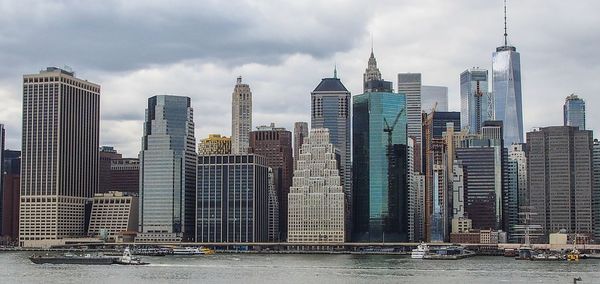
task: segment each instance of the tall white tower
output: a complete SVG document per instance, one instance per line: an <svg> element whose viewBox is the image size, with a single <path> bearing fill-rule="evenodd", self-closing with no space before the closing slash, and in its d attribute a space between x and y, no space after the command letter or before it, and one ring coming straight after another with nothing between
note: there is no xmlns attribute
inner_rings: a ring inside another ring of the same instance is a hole
<svg viewBox="0 0 600 284"><path fill-rule="evenodd" d="M248 84L242 84L242 76L238 77L232 96L232 121L231 150L232 154L244 154L248 153L249 143L249 133L252 127L252 94Z"/></svg>

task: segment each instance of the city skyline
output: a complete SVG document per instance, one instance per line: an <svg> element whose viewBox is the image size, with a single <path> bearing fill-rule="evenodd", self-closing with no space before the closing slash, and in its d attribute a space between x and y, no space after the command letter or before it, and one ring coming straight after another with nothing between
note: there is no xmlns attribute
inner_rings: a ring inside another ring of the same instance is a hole
<svg viewBox="0 0 600 284"><path fill-rule="evenodd" d="M209 14L218 7L207 4L203 21L210 21L214 30L223 30L224 34L208 47L194 39L215 36L200 30L193 39L157 33L158 41L168 41L185 47L179 52L171 47L150 46L148 51L126 60L120 57L137 51L139 46L109 47L88 60L88 53L103 45L92 44L89 51L80 50L63 53L52 48L40 55L19 47L25 44L30 33L19 35L6 34L15 41L0 40L6 51L3 57L8 64L0 69L0 96L3 102L0 119L7 129L7 149L20 149L20 132L21 106L19 76L52 65L69 65L82 77L102 85L100 145L112 145L127 157L134 157L138 150L143 121L143 108L146 98L156 94L179 94L191 97L197 110L195 120L197 137L204 138L210 133L229 135L231 86L239 74L252 86L255 107L254 126L274 121L290 130L294 121L308 121L310 100L306 94L320 78L331 76L334 66L352 94L359 94L362 90L362 73L372 45L383 77L389 79L402 72L423 73L423 84L449 87L449 110L459 110L457 76L465 69L477 66L491 70L492 51L503 42L503 18L502 1L481 3L461 2L451 3L378 3L373 7L348 5L333 12L326 8L311 16L322 29L323 33L315 33L314 29L285 25L287 14L309 13L311 4L287 7L281 15L262 24L268 18L259 13L246 28L234 24L242 20L236 18L226 21L222 13ZM522 54L524 133L537 126L562 125L559 115L545 115L548 111L559 113L565 96L573 92L585 99L589 109L593 109L597 90L593 78L596 60L592 50L584 48L595 44L587 36L597 21L586 13L594 3L575 5L551 0L542 8L531 1L508 1L509 45L517 46ZM118 19L110 27L123 24L118 20L130 13L134 18L142 16L129 7L117 6L123 15L115 15L73 4L48 12L40 5L33 5L40 14L47 13L35 23L22 23L17 19L23 4L16 3L2 7L8 15L16 15L6 19L7 32L13 26L23 26L33 32L44 32L51 19L61 18L85 31L97 34L98 40L110 42L121 38L133 29L148 33L156 23L148 18L138 26L111 35L95 25L97 21L113 18ZM171 13L183 10L181 1L170 7L149 6L138 9L150 14L170 17ZM234 34L256 30L256 38L244 37L230 49L218 50L215 46L230 43ZM187 9L177 25L193 24L194 9ZM422 24L409 29L396 30L403 22L417 20ZM259 49L276 39L283 39L277 49ZM260 8L271 9L275 6L267 3L256 7L240 4L252 12ZM94 20L86 23L72 17L78 11ZM594 130L598 127L591 112L588 118L588 129ZM479 17L490 19L474 27L468 23ZM441 18L454 14L452 25L445 26ZM577 14L577 21L554 20L556 16L570 18ZM526 12L535 9L538 13L537 19L530 19ZM296 32L295 38L288 38L286 27ZM60 38L72 33L61 26ZM350 31L350 36L342 38L340 30ZM169 55L154 56L158 49ZM220 29L219 24L229 25L229 29ZM77 41L74 46L91 43ZM142 39L132 41L144 45ZM188 45L194 47L192 52L187 50ZM548 58L561 59L560 63ZM270 29L275 29L271 39ZM389 38L391 32L398 36Z"/></svg>

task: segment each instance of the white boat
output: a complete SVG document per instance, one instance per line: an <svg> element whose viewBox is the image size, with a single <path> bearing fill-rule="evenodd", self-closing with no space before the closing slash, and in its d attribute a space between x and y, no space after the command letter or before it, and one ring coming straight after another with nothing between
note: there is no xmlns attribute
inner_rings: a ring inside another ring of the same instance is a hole
<svg viewBox="0 0 600 284"><path fill-rule="evenodd" d="M185 247L183 248L174 248L173 250L173 254L176 255L199 255L210 254L214 254L214 251L210 249L202 247L201 248Z"/></svg>
<svg viewBox="0 0 600 284"><path fill-rule="evenodd" d="M425 256L429 251L427 244L423 243L422 243L418 245L417 248L412 250L411 257L413 259L423 259Z"/></svg>

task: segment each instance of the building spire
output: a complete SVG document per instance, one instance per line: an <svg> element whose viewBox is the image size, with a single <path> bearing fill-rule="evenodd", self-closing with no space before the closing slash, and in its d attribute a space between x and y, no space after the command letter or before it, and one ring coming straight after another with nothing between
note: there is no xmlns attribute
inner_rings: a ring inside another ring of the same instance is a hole
<svg viewBox="0 0 600 284"><path fill-rule="evenodd" d="M334 67L334 77L333 78L337 79L337 65L335 62Z"/></svg>
<svg viewBox="0 0 600 284"><path fill-rule="evenodd" d="M507 9L506 0L504 0L504 46L507 46L507 35L508 37L507 30Z"/></svg>

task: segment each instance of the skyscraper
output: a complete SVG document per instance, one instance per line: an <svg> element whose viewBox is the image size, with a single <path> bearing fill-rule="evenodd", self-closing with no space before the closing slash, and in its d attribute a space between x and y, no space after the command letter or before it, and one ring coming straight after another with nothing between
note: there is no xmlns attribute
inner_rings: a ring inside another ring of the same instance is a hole
<svg viewBox="0 0 600 284"><path fill-rule="evenodd" d="M484 121L490 120L494 120L494 101L492 95L492 93L488 92L488 70L477 68L471 68L461 73L460 78L461 110L461 126L468 129L470 134L478 134Z"/></svg>
<svg viewBox="0 0 600 284"><path fill-rule="evenodd" d="M3 170L4 174L2 203L2 236L7 237L12 241L18 240L19 234L19 215L20 193L20 179L21 151L8 150L4 150L2 155L3 159Z"/></svg>
<svg viewBox="0 0 600 284"><path fill-rule="evenodd" d="M167 95L158 95L148 99L140 157L140 233L136 239L142 241L163 241L192 240L194 235L196 160L193 114L190 97Z"/></svg>
<svg viewBox="0 0 600 284"><path fill-rule="evenodd" d="M294 131L293 135L294 143L293 147L294 151L294 170L296 167L296 162L299 157L300 148L302 147L303 141L305 137L308 137L309 130L308 123L306 122L295 122L294 125Z"/></svg>
<svg viewBox="0 0 600 284"><path fill-rule="evenodd" d="M238 77L232 96L232 124L231 147L231 154L243 154L248 153L249 141L249 133L252 127L252 94L249 85L242 83L242 76Z"/></svg>
<svg viewBox="0 0 600 284"><path fill-rule="evenodd" d="M198 156L197 178L196 223L196 242L267 242L269 230L268 193L268 172L267 159L263 156L252 154L242 155L222 155Z"/></svg>
<svg viewBox="0 0 600 284"><path fill-rule="evenodd" d="M373 81L380 81L382 80L381 73L377 66L377 62L375 57L374 54L373 49L371 49L371 53L369 58L368 60L368 64L364 74L363 75L363 92L368 92L370 88L369 86L368 88L368 82ZM313 128L316 126L312 126Z"/></svg>
<svg viewBox="0 0 600 284"><path fill-rule="evenodd" d="M421 110L424 112L430 112L437 103L436 111L443 112L448 112L448 87L442 86L430 86L422 85L421 88Z"/></svg>
<svg viewBox="0 0 600 284"><path fill-rule="evenodd" d="M600 243L600 142L598 139L594 139L593 144L592 162L593 164L593 190L592 195L593 217L594 238L596 243Z"/></svg>
<svg viewBox="0 0 600 284"><path fill-rule="evenodd" d="M313 128L310 132L310 136L305 139L297 161L297 167L294 172L293 185L288 196L289 204L288 242L316 242L343 243L345 239L345 197L338 169L339 168L334 147L330 142L328 129L317 129Z"/></svg>
<svg viewBox="0 0 600 284"><path fill-rule="evenodd" d="M528 182L527 177L527 146L523 143L518 144L513 144L509 146L508 151L508 156L509 160L516 161L517 165L518 185L518 206L528 206L529 204Z"/></svg>
<svg viewBox="0 0 600 284"><path fill-rule="evenodd" d="M0 236L4 235L3 230L3 226L4 228L3 221L3 209L4 203L3 199L4 193L4 178L5 174L4 167L4 161L5 139L5 132L4 125L0 123Z"/></svg>
<svg viewBox="0 0 600 284"><path fill-rule="evenodd" d="M267 166L271 168L274 174L275 186L278 195L280 231L281 231L280 238L285 241L288 225L287 226L288 208L288 197L289 189L292 183L293 170L292 143L292 133L284 128L275 127L274 122L269 126L259 126L256 131L250 132L250 143L249 152L266 157Z"/></svg>
<svg viewBox="0 0 600 284"><path fill-rule="evenodd" d="M347 224L346 229L350 230L350 224L353 188L352 184L351 133L351 111L350 113L351 94L337 77L337 73L334 69L334 74L333 78L323 78L317 87L311 93L311 128L325 128L329 130L329 135L330 141L339 152L340 158L340 166L339 171L342 178L342 184L345 193L347 210L345 215L347 219ZM376 70L376 62L374 67Z"/></svg>
<svg viewBox="0 0 600 284"><path fill-rule="evenodd" d="M504 133L504 141L505 145L510 145L514 143L523 143L523 121L522 104L521 81L520 55L514 46L509 46L507 39L506 16L506 6L504 6L504 45L496 48L496 52L493 53L493 59L492 66L494 106L495 117L491 119L503 121Z"/></svg>
<svg viewBox="0 0 600 284"><path fill-rule="evenodd" d="M568 95L565 100L565 103L563 107L564 121L564 126L571 126L580 127L578 128L585 131L586 127L585 121L586 119L585 108L585 101L574 94Z"/></svg>
<svg viewBox="0 0 600 284"><path fill-rule="evenodd" d="M553 233L563 229L570 233L592 235L592 149L593 145L592 136L592 131L580 130L576 127L562 126L541 128L527 133L528 158L529 202L533 212L538 214L532 217L531 223L542 226L543 236L547 238L549 233Z"/></svg>
<svg viewBox="0 0 600 284"><path fill-rule="evenodd" d="M53 67L49 67L38 74L23 75L23 111L20 222L20 246L44 246L61 243L61 239L83 235L85 231L84 224L86 199L92 197L98 186L98 154L99 130L100 86L96 84L75 77L74 72Z"/></svg>
<svg viewBox="0 0 600 284"><path fill-rule="evenodd" d="M398 73L398 84L397 89L398 93L403 93L406 97L407 134L407 137L413 137L415 140L414 154L420 156L422 147L422 127L421 114L422 110L421 105L421 90L422 88L421 73ZM417 163L416 167L420 169L420 160L414 159Z"/></svg>
<svg viewBox="0 0 600 284"><path fill-rule="evenodd" d="M405 94L398 94L389 89L381 92L369 92L354 96L353 101L353 155L354 159L353 188L353 240L366 242L397 241L406 241L408 237L408 216L407 212L408 194L406 175L407 153L406 118L405 110L406 104Z"/></svg>
<svg viewBox="0 0 600 284"><path fill-rule="evenodd" d="M502 180L502 152L500 147L494 146L494 142L488 139L474 139L463 141L464 147L456 148L456 160L461 161L462 167L464 174L463 178L464 190L464 210L468 218L472 220L472 227L475 229L502 229L502 209L503 205L502 200L503 191Z"/></svg>

